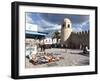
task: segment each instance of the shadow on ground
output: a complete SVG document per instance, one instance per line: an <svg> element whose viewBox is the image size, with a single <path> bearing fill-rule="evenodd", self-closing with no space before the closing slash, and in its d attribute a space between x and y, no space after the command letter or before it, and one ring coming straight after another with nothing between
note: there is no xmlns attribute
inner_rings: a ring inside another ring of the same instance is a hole
<svg viewBox="0 0 100 81"><path fill-rule="evenodd" d="M81 64L88 65L89 65L89 60L85 60L81 62Z"/></svg>
<svg viewBox="0 0 100 81"><path fill-rule="evenodd" d="M70 52L70 54L77 54L89 57L89 53L85 53L81 52L78 53Z"/></svg>

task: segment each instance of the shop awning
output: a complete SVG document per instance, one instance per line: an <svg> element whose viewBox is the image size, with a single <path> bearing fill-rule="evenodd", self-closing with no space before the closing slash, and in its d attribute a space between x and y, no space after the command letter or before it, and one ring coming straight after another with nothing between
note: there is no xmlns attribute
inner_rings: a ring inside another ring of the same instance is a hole
<svg viewBox="0 0 100 81"><path fill-rule="evenodd" d="M44 32L40 32L28 31L26 29L25 36L26 34L26 38L30 38L39 39L43 38L48 34Z"/></svg>

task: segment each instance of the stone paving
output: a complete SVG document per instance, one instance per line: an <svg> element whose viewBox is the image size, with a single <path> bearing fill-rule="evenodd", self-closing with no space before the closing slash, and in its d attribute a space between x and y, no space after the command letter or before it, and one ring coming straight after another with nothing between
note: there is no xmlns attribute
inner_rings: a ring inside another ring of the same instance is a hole
<svg viewBox="0 0 100 81"><path fill-rule="evenodd" d="M42 64L34 65L31 63L30 63L28 58L26 58L26 60L25 67L28 68L34 68L47 67L61 66L80 66L89 65L89 54L84 54L83 55L82 50L70 49L64 49L56 48L52 48L50 49L46 49L45 52L50 53L52 53L56 55L59 55L65 58L55 62L53 62Z"/></svg>

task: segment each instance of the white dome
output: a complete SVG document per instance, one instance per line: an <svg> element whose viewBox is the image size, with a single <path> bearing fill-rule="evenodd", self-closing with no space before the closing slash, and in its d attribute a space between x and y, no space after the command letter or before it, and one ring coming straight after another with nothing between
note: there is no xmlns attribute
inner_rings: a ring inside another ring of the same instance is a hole
<svg viewBox="0 0 100 81"><path fill-rule="evenodd" d="M71 23L70 19L66 18L64 20L65 23Z"/></svg>

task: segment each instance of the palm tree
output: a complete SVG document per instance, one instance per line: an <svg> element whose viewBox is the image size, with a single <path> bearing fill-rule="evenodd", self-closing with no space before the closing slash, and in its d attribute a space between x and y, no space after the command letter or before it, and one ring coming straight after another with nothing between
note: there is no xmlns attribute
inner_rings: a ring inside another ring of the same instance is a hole
<svg viewBox="0 0 100 81"><path fill-rule="evenodd" d="M54 36L52 37L57 39L57 41L58 43L58 39L62 38L61 37L61 33L59 31L55 31L53 35Z"/></svg>

